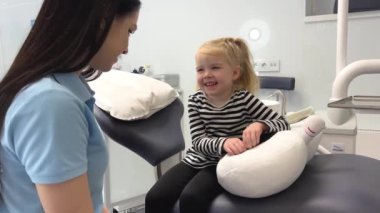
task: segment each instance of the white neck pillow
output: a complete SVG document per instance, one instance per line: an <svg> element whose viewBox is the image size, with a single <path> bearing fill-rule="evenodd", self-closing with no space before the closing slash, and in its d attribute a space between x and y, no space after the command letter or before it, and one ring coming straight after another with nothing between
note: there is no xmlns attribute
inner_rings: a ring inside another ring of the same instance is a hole
<svg viewBox="0 0 380 213"><path fill-rule="evenodd" d="M305 119L303 128L298 128L287 131L282 131L277 133L267 141L252 149L246 151L241 154L231 156L227 155L220 160L217 166L217 172L218 182L228 191L233 194L244 197L253 198L259 198L269 196L279 192L290 186L299 176L302 172L309 158L308 155L309 152L308 147L310 141L321 132L325 125L324 121L317 116L313 115Z"/></svg>
<svg viewBox="0 0 380 213"><path fill-rule="evenodd" d="M166 83L144 75L131 73L126 71L112 70L111 71L102 73L101 77L89 82L89 85L95 92L96 105L103 110L109 113L113 117L118 119L127 121L134 120L145 119L172 103L179 95L175 89Z"/></svg>

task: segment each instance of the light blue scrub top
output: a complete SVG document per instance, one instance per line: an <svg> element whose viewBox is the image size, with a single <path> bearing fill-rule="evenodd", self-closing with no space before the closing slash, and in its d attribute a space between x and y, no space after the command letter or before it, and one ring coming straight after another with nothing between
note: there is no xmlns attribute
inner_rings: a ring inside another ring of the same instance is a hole
<svg viewBox="0 0 380 213"><path fill-rule="evenodd" d="M1 136L0 159L2 170L0 175L2 200L0 198L0 213L42 213L43 209L34 184L51 184L63 182L83 174L87 172L93 205L96 213L101 213L103 205L102 191L104 174L108 161L108 156L103 136L92 112L94 99L86 83L74 73L52 74L23 89L16 97L7 112L5 120L3 132Z"/></svg>

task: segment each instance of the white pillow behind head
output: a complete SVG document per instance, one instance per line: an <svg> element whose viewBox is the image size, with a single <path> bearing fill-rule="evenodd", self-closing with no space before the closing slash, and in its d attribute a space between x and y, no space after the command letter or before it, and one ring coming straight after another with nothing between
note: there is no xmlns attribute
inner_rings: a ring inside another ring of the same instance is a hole
<svg viewBox="0 0 380 213"><path fill-rule="evenodd" d="M111 70L110 72L105 72L98 78L90 82L89 85L95 92L96 105L105 111L109 112L111 116L123 120L134 120L147 118L156 112L167 106L175 100L179 96L175 89L166 83L144 75L131 73L130 72L115 70Z"/></svg>

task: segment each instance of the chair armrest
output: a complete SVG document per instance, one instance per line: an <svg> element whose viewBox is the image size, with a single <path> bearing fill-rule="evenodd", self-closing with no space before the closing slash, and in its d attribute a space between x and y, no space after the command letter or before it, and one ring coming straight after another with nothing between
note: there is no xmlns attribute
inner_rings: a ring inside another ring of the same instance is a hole
<svg viewBox="0 0 380 213"><path fill-rule="evenodd" d="M184 111L182 102L178 98L165 108L157 112L150 117L146 119L131 121L125 121L114 118L106 112L94 105L94 114L101 128L111 139L134 152L146 160L152 165L155 166L162 161L184 149L185 145L181 127L181 119Z"/></svg>

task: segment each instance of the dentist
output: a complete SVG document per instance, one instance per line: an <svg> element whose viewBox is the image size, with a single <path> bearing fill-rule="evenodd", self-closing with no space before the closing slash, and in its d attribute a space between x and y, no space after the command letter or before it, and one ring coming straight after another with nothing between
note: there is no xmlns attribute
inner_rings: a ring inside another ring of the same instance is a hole
<svg viewBox="0 0 380 213"><path fill-rule="evenodd" d="M119 55L127 53L128 49L129 36L136 30L140 7L140 0L44 0L35 23L7 73L0 83L0 128L1 132L0 161L0 213L51 213L100 213L105 211L102 198L103 178L108 161L108 156L104 139L93 115L92 110L94 99L81 73L89 70L108 71L116 61Z"/></svg>

